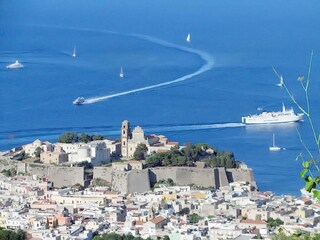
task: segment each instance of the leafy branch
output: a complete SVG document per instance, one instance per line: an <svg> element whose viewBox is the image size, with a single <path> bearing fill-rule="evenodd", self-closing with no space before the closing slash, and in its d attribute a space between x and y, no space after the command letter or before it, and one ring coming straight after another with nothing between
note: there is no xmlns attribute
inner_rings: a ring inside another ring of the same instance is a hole
<svg viewBox="0 0 320 240"><path fill-rule="evenodd" d="M320 183L320 176L319 165L316 159L307 145L303 140L302 136L299 130L297 129L298 136L301 143L304 148L308 154L308 159L310 160L305 160L301 152L296 158L296 160L302 160L302 165L303 169L300 173L300 177L304 179L305 183L305 191L312 192L314 197L320 202L320 189L319 191ZM311 116L310 100L309 95L309 91L311 70L313 58L313 50L311 53L308 69L307 78L305 82L304 76L299 76L297 80L301 82L300 83L304 92L305 97L305 101L306 107L303 107L295 98L283 80L283 86L290 98L293 102L306 117L308 121L317 149L317 155L320 155L320 135L315 128L313 120ZM273 67L273 70L279 79L281 80L282 76L278 74L278 73Z"/></svg>

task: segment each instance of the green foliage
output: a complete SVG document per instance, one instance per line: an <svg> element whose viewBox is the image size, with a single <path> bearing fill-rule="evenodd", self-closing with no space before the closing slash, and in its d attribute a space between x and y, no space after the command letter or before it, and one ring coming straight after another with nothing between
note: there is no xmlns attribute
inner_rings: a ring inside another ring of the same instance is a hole
<svg viewBox="0 0 320 240"><path fill-rule="evenodd" d="M154 188L159 188L161 183L163 185L164 185L168 187L171 186L175 186L175 185L174 181L170 178L166 179L166 180L164 179L160 180L156 183L154 184Z"/></svg>
<svg viewBox="0 0 320 240"><path fill-rule="evenodd" d="M190 209L186 207L184 208L180 211L177 213L180 215L186 215L190 213Z"/></svg>
<svg viewBox="0 0 320 240"><path fill-rule="evenodd" d="M102 135L92 135L91 137L92 141L100 140L104 140L106 138Z"/></svg>
<svg viewBox="0 0 320 240"><path fill-rule="evenodd" d="M130 233L126 235L122 235L115 233L105 233L101 235L99 235L94 237L93 240L144 240L140 237L135 237L131 234Z"/></svg>
<svg viewBox="0 0 320 240"><path fill-rule="evenodd" d="M190 214L188 218L189 222L192 224L198 223L200 219L201 221L202 217L195 213L192 214Z"/></svg>
<svg viewBox="0 0 320 240"><path fill-rule="evenodd" d="M279 226L283 225L284 222L278 218L277 219L269 218L267 221L267 223L268 227L273 228L275 228Z"/></svg>
<svg viewBox="0 0 320 240"><path fill-rule="evenodd" d="M96 186L109 186L110 184L109 182L104 179L100 178L95 178L91 181L91 185Z"/></svg>
<svg viewBox="0 0 320 240"><path fill-rule="evenodd" d="M9 169L4 169L0 172L5 176L8 177L12 177L17 175L17 170L15 168L11 168Z"/></svg>
<svg viewBox="0 0 320 240"><path fill-rule="evenodd" d="M81 133L79 137L78 134L73 132L64 132L60 137L59 135L58 142L65 143L82 142L86 143L92 141L98 140L102 140L106 138L105 137L101 135L90 135L85 133Z"/></svg>
<svg viewBox="0 0 320 240"><path fill-rule="evenodd" d="M211 167L219 167L234 168L238 168L239 166L239 162L235 160L234 155L234 154L230 152L223 151L221 152L217 152L215 155L211 156L210 157L203 160L204 161Z"/></svg>
<svg viewBox="0 0 320 240"><path fill-rule="evenodd" d="M157 153L150 156L146 159L146 164L148 167L169 166L194 166L197 161L203 161L207 163L211 167L220 167L235 168L239 166L239 164L234 158L233 153L223 151L219 153L216 150L208 151L207 150L212 148L208 144L202 143L195 144L187 143L181 150L179 146L172 147L168 152Z"/></svg>
<svg viewBox="0 0 320 240"><path fill-rule="evenodd" d="M1 231L0 229L0 239L7 240L22 240L26 239L25 234L25 232L21 230L15 231L10 230L6 229L2 229Z"/></svg>
<svg viewBox="0 0 320 240"><path fill-rule="evenodd" d="M148 167L162 166L163 162L165 158L164 157L166 156L160 156L165 154L164 153L156 153L158 154L154 154L150 156L146 159L146 162L145 162Z"/></svg>
<svg viewBox="0 0 320 240"><path fill-rule="evenodd" d="M76 141L78 141L78 137L76 133L70 132L64 132L60 137L59 135L58 142L65 143L72 143Z"/></svg>
<svg viewBox="0 0 320 240"><path fill-rule="evenodd" d="M91 136L85 133L82 133L78 139L78 141L86 143L90 141L91 141Z"/></svg>
<svg viewBox="0 0 320 240"><path fill-rule="evenodd" d="M44 151L43 150L41 147L37 147L34 153L35 155L35 157L40 158L40 154Z"/></svg>
<svg viewBox="0 0 320 240"><path fill-rule="evenodd" d="M281 231L279 233L272 237L272 240L320 240L320 234L311 235L307 232L305 231L298 231L298 232L288 236Z"/></svg>
<svg viewBox="0 0 320 240"><path fill-rule="evenodd" d="M147 146L143 143L142 143L138 144L138 145L135 151L133 156L135 160L144 160L145 158L145 154L146 154L148 150Z"/></svg>
<svg viewBox="0 0 320 240"><path fill-rule="evenodd" d="M312 151L305 143L299 130L297 130L299 135L300 141L306 152L308 157L306 160L301 152L297 157L296 160L302 160L302 169L300 173L300 177L305 180L305 190L313 193L314 198L316 198L320 203L320 168L318 160L320 153L320 133L316 130L314 120L311 116L311 112L309 94L310 80L310 76L313 57L313 52L312 50L309 64L307 77L305 81L303 76L299 76L298 80L300 83L304 93L305 97L305 107L295 98L284 82L283 86L284 88L293 102L298 108L305 116L310 127L316 148L316 152ZM279 78L281 78L274 68L273 70Z"/></svg>

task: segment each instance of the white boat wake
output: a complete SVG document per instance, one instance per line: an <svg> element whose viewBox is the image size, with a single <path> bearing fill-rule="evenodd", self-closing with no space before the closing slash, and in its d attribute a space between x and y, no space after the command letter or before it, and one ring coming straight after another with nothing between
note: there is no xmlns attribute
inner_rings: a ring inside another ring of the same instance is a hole
<svg viewBox="0 0 320 240"><path fill-rule="evenodd" d="M90 104L106 100L112 98L121 96L129 94L157 88L168 85L184 81L201 74L211 69L214 65L214 61L211 55L203 51L182 46L175 44L156 38L147 35L139 34L121 34L124 35L139 38L150 42L158 44L165 47L177 49L186 52L195 54L199 56L205 63L196 71L173 80L136 89L125 91L113 94L102 96L97 97L87 98L83 104Z"/></svg>
<svg viewBox="0 0 320 240"><path fill-rule="evenodd" d="M32 26L44 27L48 27L60 29L67 29L84 31L93 32L98 32L102 33L119 35L133 37L137 38L157 44L169 48L173 48L185 52L191 53L196 55L200 57L205 63L196 71L173 80L140 88L125 91L108 95L88 98L86 98L83 104L90 104L106 100L112 98L121 96L152 89L176 83L185 81L196 76L201 74L213 68L214 62L213 57L208 53L204 51L199 50L188 47L182 46L172 43L150 36L142 34L129 34L112 31L95 29L85 28L77 28L65 27L42 25L37 24Z"/></svg>
<svg viewBox="0 0 320 240"><path fill-rule="evenodd" d="M169 126L149 127L144 127L145 131L150 132L162 132L181 131L185 131L202 130L211 129L230 128L234 128L246 126L244 124L240 123L214 123L213 124L209 124L189 125L185 125Z"/></svg>

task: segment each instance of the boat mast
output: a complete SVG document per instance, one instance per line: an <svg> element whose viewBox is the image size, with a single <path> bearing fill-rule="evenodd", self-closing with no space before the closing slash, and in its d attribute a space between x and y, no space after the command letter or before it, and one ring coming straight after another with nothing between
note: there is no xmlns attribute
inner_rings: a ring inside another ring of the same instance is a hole
<svg viewBox="0 0 320 240"><path fill-rule="evenodd" d="M275 134L273 132L273 147L275 147Z"/></svg>
<svg viewBox="0 0 320 240"><path fill-rule="evenodd" d="M76 46L74 45L73 53L72 56L75 57L76 57Z"/></svg>

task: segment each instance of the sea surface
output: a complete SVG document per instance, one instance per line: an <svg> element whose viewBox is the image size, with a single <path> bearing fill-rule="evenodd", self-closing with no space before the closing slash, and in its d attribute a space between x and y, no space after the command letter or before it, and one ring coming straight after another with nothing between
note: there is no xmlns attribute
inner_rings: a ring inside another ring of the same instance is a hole
<svg viewBox="0 0 320 240"><path fill-rule="evenodd" d="M320 2L316 0L307 1L297 0L288 1L276 0L201 0L156 0L64 1L60 0L0 1L0 151L31 142L36 139L54 141L65 131L96 133L115 138L119 138L121 122L127 118L133 126L140 125L147 133L162 134L181 144L188 142L206 142L220 150L232 151L238 160L244 161L253 171L260 191L270 190L278 194L290 194L299 195L304 183L299 177L302 162L294 160L301 152L306 154L297 134L300 130L304 142L313 151L317 150L307 121L300 123L243 127L240 117L259 112L257 108L273 111L280 111L282 103L299 111L283 88L277 87L278 80L273 71L272 66L281 74L295 98L305 107L305 96L297 77L301 75L306 76L312 49L314 54L309 93L313 119L318 127L320 112L320 27ZM273 132L276 136L276 144L287 149L279 152L269 152ZM16 70L7 70L6 65L18 60L26 67ZM71 102L81 95L88 100L87 104L76 106ZM124 68L125 78L119 79L120 66ZM77 50L77 58L71 57L74 46ZM191 33L191 43L185 41L187 33Z"/></svg>

